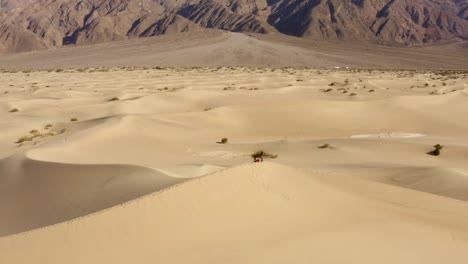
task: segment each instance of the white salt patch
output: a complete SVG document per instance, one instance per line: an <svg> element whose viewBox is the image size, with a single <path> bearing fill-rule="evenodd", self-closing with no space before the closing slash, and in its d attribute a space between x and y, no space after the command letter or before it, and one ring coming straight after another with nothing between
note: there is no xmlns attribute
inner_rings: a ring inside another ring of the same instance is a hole
<svg viewBox="0 0 468 264"><path fill-rule="evenodd" d="M352 135L351 138L414 138L425 137L426 135L418 133L399 133L389 132L391 133L386 133L370 134L356 135Z"/></svg>

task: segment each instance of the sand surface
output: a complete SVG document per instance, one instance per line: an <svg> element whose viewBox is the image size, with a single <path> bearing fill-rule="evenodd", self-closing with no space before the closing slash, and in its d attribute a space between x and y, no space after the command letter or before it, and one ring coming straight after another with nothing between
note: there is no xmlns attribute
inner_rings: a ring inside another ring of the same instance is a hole
<svg viewBox="0 0 468 264"><path fill-rule="evenodd" d="M222 67L216 68L144 68L128 67L2 72L0 78L0 263L390 263L468 263L468 80L466 72L402 71L366 71L323 69ZM259 149L279 155L260 164L253 164L250 155ZM435 144L445 145L440 157L428 155ZM229 138L226 144L217 143L224 137Z"/></svg>

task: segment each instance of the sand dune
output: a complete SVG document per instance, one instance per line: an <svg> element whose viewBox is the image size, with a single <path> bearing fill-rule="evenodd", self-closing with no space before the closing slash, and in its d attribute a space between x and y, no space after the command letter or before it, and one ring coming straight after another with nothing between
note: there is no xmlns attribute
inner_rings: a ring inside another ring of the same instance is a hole
<svg viewBox="0 0 468 264"><path fill-rule="evenodd" d="M373 169L369 169L361 171L359 173L363 179L369 179L380 182L431 193L461 200L468 201L468 194L466 190L468 186L468 170L465 168L449 168L427 167L410 167L406 168L394 168L385 170Z"/></svg>
<svg viewBox="0 0 468 264"><path fill-rule="evenodd" d="M265 163L260 165L245 165L191 181L111 209L66 223L17 236L0 239L0 252L4 261L10 263L28 263L35 262L64 263L104 262L121 263L135 262L142 263L166 262L179 263L185 262L198 263L308 263L315 261L323 263L340 263L344 261L354 263L439 263L445 261L452 263L464 263L468 255L468 227L466 222L468 207L466 203L373 183L364 182L345 176L329 177L325 174L301 171L272 163ZM32 249L25 255L23 248Z"/></svg>
<svg viewBox="0 0 468 264"><path fill-rule="evenodd" d="M266 68L231 67L209 68L95 68L52 71L3 72L0 76L0 218L0 254L2 263L100 263L104 262L125 263L183 262L200 263L343 263L465 263L467 259L468 228L466 221L468 214L468 136L467 110L468 85L466 72L402 71L361 71L340 69ZM259 149L278 155L274 163L252 164L251 154ZM435 144L445 145L441 156L428 155ZM229 138L227 144L219 144L223 137Z"/></svg>
<svg viewBox="0 0 468 264"><path fill-rule="evenodd" d="M0 207L2 211L2 217L0 223L0 237L66 221L110 207L114 206L173 185L182 181L182 179L173 178L142 167L119 165L74 165L37 161L18 155L0 161Z"/></svg>

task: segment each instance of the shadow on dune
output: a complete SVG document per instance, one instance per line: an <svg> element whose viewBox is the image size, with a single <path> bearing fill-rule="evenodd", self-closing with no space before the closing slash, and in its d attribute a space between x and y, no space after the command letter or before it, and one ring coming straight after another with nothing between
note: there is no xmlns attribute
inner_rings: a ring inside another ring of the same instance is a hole
<svg viewBox="0 0 468 264"><path fill-rule="evenodd" d="M85 165L65 164L32 160L22 155L18 155L0 160L0 210L2 214L0 221L0 237L30 230L66 221L102 210L126 202L184 181L185 179L172 178L154 170L138 166L124 165Z"/></svg>

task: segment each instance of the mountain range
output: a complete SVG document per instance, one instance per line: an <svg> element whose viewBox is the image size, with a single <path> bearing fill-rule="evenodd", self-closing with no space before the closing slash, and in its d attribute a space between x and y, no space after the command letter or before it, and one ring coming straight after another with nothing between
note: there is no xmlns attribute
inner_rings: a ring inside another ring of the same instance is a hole
<svg viewBox="0 0 468 264"><path fill-rule="evenodd" d="M0 0L0 52L20 52L59 47L67 45L84 45L191 31L201 31L205 28L215 28L228 31L270 34L281 34L317 40L373 43L391 46L418 46L468 40L468 1L463 0L296 0Z"/></svg>

